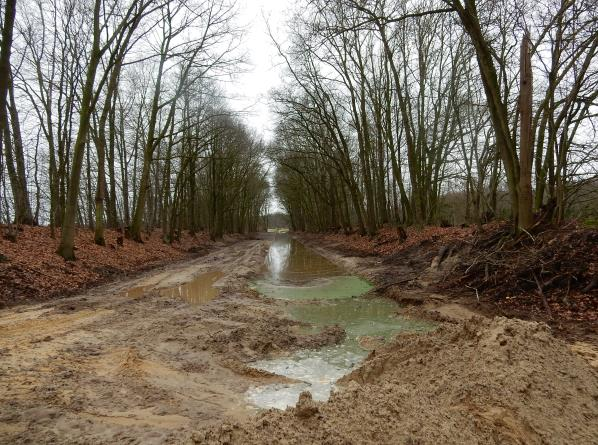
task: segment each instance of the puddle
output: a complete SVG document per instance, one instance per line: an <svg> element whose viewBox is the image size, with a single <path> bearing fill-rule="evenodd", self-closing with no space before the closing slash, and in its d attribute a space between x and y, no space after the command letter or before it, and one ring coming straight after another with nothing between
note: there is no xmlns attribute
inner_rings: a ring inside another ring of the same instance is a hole
<svg viewBox="0 0 598 445"><path fill-rule="evenodd" d="M161 296L172 298L180 298L193 305L205 304L215 298L219 293L219 289L214 286L215 282L225 274L220 271L214 271L201 274L195 277L192 281L169 288L161 289L157 289ZM138 298L154 288L150 287L137 286L129 289L122 294L126 297L133 298Z"/></svg>
<svg viewBox="0 0 598 445"><path fill-rule="evenodd" d="M146 287L142 286L137 286L139 287L134 287L129 289L123 293L124 296L130 298L138 298L142 296L147 291Z"/></svg>
<svg viewBox="0 0 598 445"><path fill-rule="evenodd" d="M300 283L309 281L318 278L342 275L342 271L338 266L322 256L307 248L302 244L296 240L291 238L287 235L276 235L275 239L272 243L267 254L265 264L264 277L267 282L274 283Z"/></svg>
<svg viewBox="0 0 598 445"><path fill-rule="evenodd" d="M252 287L263 295L271 298L295 300L324 299L336 299L362 295L372 288L371 284L357 276L346 276L341 268L289 236L277 234L267 254L262 279L254 281Z"/></svg>
<svg viewBox="0 0 598 445"><path fill-rule="evenodd" d="M346 339L340 344L313 350L298 351L287 356L253 362L250 366L302 381L302 383L264 385L251 388L246 393L248 401L258 408L283 408L295 405L301 392L308 389L315 400L327 400L337 380L348 373L364 359L369 352L359 344L382 342L401 331L427 331L433 328L431 324L396 316L397 304L389 299L375 299L355 298L371 289L371 285L358 277L343 275L343 271L318 254L286 236L278 235L269 252L263 279L254 282L254 288L264 295L273 298L291 300L285 307L292 318L309 323L310 327L305 331L317 331L327 325L338 324L346 330ZM322 275L318 271L318 267L322 267Z"/></svg>
<svg viewBox="0 0 598 445"><path fill-rule="evenodd" d="M207 303L216 297L219 293L219 289L214 287L214 283L224 275L224 273L219 271L212 272L209 272L198 275L194 280L172 288L162 289L159 291L161 296L174 298L176 297L181 298L187 302L195 305Z"/></svg>
<svg viewBox="0 0 598 445"><path fill-rule="evenodd" d="M359 296L372 289L371 284L364 280L354 276L336 276L338 277L320 278L316 278L307 283L294 285L289 283L271 282L267 280L258 280L254 282L253 288L263 295L272 298L295 300L326 299L345 299L348 297Z"/></svg>

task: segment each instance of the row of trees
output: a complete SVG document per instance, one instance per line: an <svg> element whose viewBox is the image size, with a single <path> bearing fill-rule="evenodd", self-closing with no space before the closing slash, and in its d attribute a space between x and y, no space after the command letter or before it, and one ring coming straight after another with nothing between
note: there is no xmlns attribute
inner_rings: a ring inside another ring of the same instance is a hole
<svg viewBox="0 0 598 445"><path fill-rule="evenodd" d="M276 178L278 194L296 229L358 228L361 233L374 234L380 225L391 222L399 225L435 223L448 216L443 206L447 194L459 194L468 221L477 222L506 211L523 230L533 225L533 211L549 207L555 219L564 219L580 188L596 183L598 160L595 123L598 101L598 13L592 0L529 2L514 0L427 0L403 2L382 0L312 0L303 2L290 23L290 45L278 48L288 67L288 86L274 94L280 123L269 153L279 165Z"/></svg>
<svg viewBox="0 0 598 445"><path fill-rule="evenodd" d="M61 227L59 254L66 259L74 259L74 236L77 225L93 227L96 244L104 245L104 227L123 228L133 240L141 241L143 229L161 228L166 242L174 240L182 230L208 230L214 239L227 231L254 231L266 201L268 186L262 165L264 150L260 141L228 110L217 85L220 77L232 75L242 61L238 49L241 33L235 24L235 4L226 0L26 0L19 1L15 19L15 0L7 0L3 9L3 29L0 86L7 81L4 104L0 93L0 125L3 144L1 215L10 224L48 223L52 229ZM5 63L12 47L11 63ZM14 39L7 35L14 27Z"/></svg>

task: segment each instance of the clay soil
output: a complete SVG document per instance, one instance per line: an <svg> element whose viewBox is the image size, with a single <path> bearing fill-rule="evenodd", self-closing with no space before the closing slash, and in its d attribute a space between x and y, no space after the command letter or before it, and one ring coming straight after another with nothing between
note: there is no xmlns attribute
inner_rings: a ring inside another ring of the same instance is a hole
<svg viewBox="0 0 598 445"><path fill-rule="evenodd" d="M243 394L252 385L286 381L281 377L254 370L247 365L253 360L301 348L315 348L341 341L345 332L333 326L310 336L285 315L284 306L263 298L248 289L248 280L262 270L268 240L247 240L228 245L217 245L205 256L167 266L118 283L96 288L80 295L39 304L1 309L0 315L0 443L65 443L336 444L593 444L598 443L598 351L591 342L563 336L546 324L484 314L483 305L442 293L436 285L456 263L456 254L433 265L438 246L414 242L409 253L379 255L355 254L342 241L303 236L306 243L347 270L373 281L378 293L401 302L401 315L434 319L439 327L428 334L400 335L385 344L376 344L366 361L341 381L328 403L315 402L304 392L295 408L259 412L247 405ZM177 299L160 296L159 290L188 282L200 273L217 270L225 274L216 284L222 289L218 298L196 307ZM127 297L126 289L144 287L143 294Z"/></svg>

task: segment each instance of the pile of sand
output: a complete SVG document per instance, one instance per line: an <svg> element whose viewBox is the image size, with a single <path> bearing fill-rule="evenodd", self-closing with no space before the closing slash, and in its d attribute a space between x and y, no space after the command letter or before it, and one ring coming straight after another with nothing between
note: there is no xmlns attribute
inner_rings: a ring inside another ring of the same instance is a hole
<svg viewBox="0 0 598 445"><path fill-rule="evenodd" d="M374 443L417 444L456 443L598 444L598 373L561 341L554 338L544 324L501 318L490 320L473 319L462 325L441 327L437 331L423 335L402 335L385 348L373 352L362 366L339 382L340 390L326 403L314 403L308 394L303 394L297 406L283 411L270 410L249 421L235 424L227 424L193 433L192 440L198 443L301 443L335 444Z"/></svg>

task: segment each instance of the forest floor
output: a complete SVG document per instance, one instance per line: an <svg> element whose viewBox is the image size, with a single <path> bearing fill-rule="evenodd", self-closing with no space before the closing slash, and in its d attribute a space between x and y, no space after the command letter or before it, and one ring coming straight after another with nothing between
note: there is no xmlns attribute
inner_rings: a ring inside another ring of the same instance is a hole
<svg viewBox="0 0 598 445"><path fill-rule="evenodd" d="M96 245L93 241L93 232L87 229L78 229L75 241L75 253L78 261L65 261L55 253L60 239L60 229L57 229L53 239L49 227L40 227L22 226L15 243L4 237L0 238L0 253L3 257L0 261L0 308L35 301L47 301L54 298L76 293L82 290L111 280L122 279L129 275L179 260L185 260L205 253L213 247L206 233L199 233L194 236L184 233L180 240L169 245L163 242L159 230L144 235L144 243L139 243L121 238L122 245L118 243L119 233L114 230L105 230L106 247ZM0 230L3 234L6 229L0 225Z"/></svg>
<svg viewBox="0 0 598 445"><path fill-rule="evenodd" d="M298 235L305 243L349 271L372 280L378 293L398 300L403 316L436 319L439 328L427 334L403 334L373 350L363 364L342 380L328 402L314 402L306 392L292 409L257 411L247 405L244 392L255 384L285 382L285 378L248 367L251 361L305 348L315 348L339 342L345 333L338 327L327 327L319 333L306 335L297 322L287 318L283 305L248 290L248 280L262 271L268 240L244 240L229 244L217 244L204 256L164 266L121 281L91 289L77 296L0 309L0 432L0 443L73 443L354 444L494 443L531 444L597 443L598 435L598 352L589 319L580 320L582 328L564 334L545 324L491 316L492 305L475 296L454 294L440 288L450 271L461 277L458 238L470 242L476 236L472 229L448 229L431 232L412 232L401 248L378 253L368 250L366 243L378 244L377 249L387 248L393 243L357 238L350 243L344 235ZM221 290L218 298L198 306L160 293L210 271L223 272L215 285ZM443 245L457 246L439 255ZM366 246L356 251L358 242Z"/></svg>

